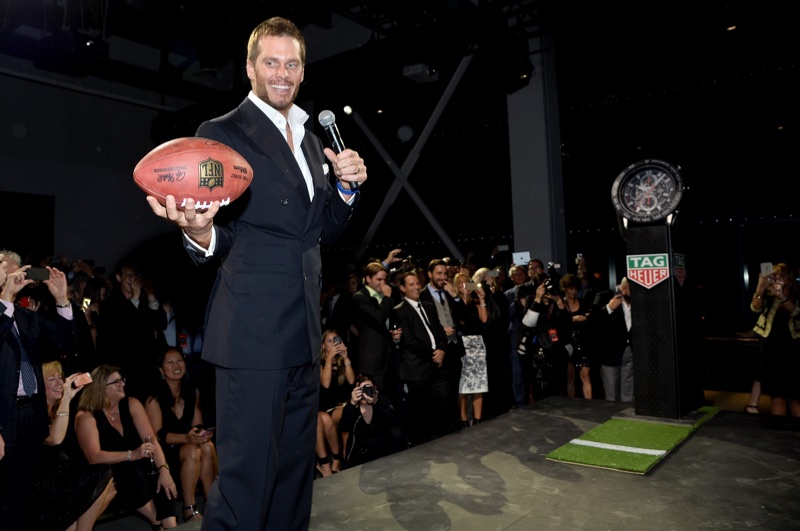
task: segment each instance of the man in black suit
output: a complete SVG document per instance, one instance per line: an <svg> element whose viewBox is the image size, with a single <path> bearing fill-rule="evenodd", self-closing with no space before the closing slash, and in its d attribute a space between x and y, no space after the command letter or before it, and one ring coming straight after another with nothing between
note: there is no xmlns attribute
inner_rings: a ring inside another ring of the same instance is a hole
<svg viewBox="0 0 800 531"><path fill-rule="evenodd" d="M439 321L437 312L431 303L420 301L421 284L416 272L406 272L399 278L399 287L405 299L393 309L391 320L401 329L399 345L400 351L399 378L408 388L406 415L406 424L411 444L416 445L430 440L443 434L447 427L447 413L448 383L444 367L447 338Z"/></svg>
<svg viewBox="0 0 800 531"><path fill-rule="evenodd" d="M591 314L598 340L597 344L602 356L601 375L606 401L633 402L634 396L633 356L631 342L631 318L630 287L627 278L623 277L616 291L607 290L597 294Z"/></svg>
<svg viewBox="0 0 800 531"><path fill-rule="evenodd" d="M359 359L358 372L370 375L374 384L382 391L387 390L387 371L389 367L389 360L391 337L387 327L387 321L394 306L391 287L386 283L388 272L381 262L371 262L364 268L364 276L365 286L353 295L352 299L354 323L358 331L358 345Z"/></svg>
<svg viewBox="0 0 800 531"><path fill-rule="evenodd" d="M454 429L461 424L458 402L458 387L461 376L462 366L461 358L465 353L464 346L459 334L459 323L463 322L466 308L457 291L448 277L448 264L442 259L433 259L428 266L429 282L420 295L420 300L431 303L436 310L441 324L447 338L445 362L445 371L447 375L449 395L447 400L448 412L448 425Z"/></svg>
<svg viewBox="0 0 800 531"><path fill-rule="evenodd" d="M72 310L67 294L66 275L59 270L47 267L51 278L43 281L55 299L58 316L56 322L50 321L35 312L12 303L16 294L34 280L26 279L26 272L30 266L25 266L6 276L4 256L0 255L0 375L0 519L3 529L22 529L27 523L25 512L34 474L39 448L48 434L49 418L47 411L40 352L55 348L61 349L74 347L76 340Z"/></svg>
<svg viewBox="0 0 800 531"><path fill-rule="evenodd" d="M232 206L237 218L224 225L212 222L220 206L216 201L207 211L199 212L189 200L183 212L177 210L173 197L168 197L164 208L152 196L147 199L155 213L176 223L185 231L187 251L201 263L211 256L221 256L221 266L211 294L206 319L203 358L216 366L217 436L220 471L209 497L204 523L205 529L303 529L309 526L319 391L321 243L331 242L344 231L357 201L357 192L350 187L366 180L366 168L356 152L346 149L337 155L303 126L309 116L293 103L304 76L305 44L299 29L287 19L276 17L259 24L250 35L246 68L252 91L238 108L219 118L201 124L196 135L225 143L244 157L253 169L254 177L245 195ZM338 178L334 189L330 182L331 170Z"/></svg>

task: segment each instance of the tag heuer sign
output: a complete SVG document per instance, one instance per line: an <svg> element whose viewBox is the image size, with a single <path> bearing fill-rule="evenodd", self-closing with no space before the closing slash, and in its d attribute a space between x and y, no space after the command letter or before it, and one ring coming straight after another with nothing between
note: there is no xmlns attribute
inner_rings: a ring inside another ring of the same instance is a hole
<svg viewBox="0 0 800 531"><path fill-rule="evenodd" d="M649 289L670 277L668 253L654 254L630 255L627 256L627 276L629 280Z"/></svg>

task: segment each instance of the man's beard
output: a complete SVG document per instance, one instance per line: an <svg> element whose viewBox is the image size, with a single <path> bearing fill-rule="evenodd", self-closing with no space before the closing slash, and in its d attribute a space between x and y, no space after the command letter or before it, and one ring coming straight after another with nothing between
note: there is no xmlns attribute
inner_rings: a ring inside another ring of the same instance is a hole
<svg viewBox="0 0 800 531"><path fill-rule="evenodd" d="M278 111L283 111L289 109L293 104L298 92L297 87L293 86L294 90L288 100L282 100L276 101L270 98L268 86L269 82L267 82L258 77L256 79L255 86L253 87L255 95L260 99Z"/></svg>

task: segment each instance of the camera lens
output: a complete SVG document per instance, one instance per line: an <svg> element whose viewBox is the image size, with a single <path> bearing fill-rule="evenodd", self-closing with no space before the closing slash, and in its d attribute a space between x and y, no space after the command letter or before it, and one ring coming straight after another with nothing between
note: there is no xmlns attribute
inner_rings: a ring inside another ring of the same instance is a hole
<svg viewBox="0 0 800 531"><path fill-rule="evenodd" d="M367 385L362 387L362 393L366 396L370 398L374 398L377 394L376 389L372 386Z"/></svg>

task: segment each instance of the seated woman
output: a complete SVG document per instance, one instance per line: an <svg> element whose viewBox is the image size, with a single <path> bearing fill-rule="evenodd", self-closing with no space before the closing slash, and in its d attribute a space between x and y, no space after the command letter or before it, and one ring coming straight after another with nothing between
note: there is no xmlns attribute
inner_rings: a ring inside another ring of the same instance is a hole
<svg viewBox="0 0 800 531"><path fill-rule="evenodd" d="M369 375L361 374L356 380L356 384L351 393L350 399L344 406L340 423L340 431L348 433L345 455L345 468L354 467L393 453L404 448L404 438L399 417L388 398L380 394Z"/></svg>
<svg viewBox="0 0 800 531"><path fill-rule="evenodd" d="M341 454L338 427L344 403L350 398L350 392L355 381L355 374L352 367L352 363L349 359L347 349L335 330L326 330L323 334L323 339L321 351L320 396L316 444L317 468L323 478L341 470ZM329 447L331 454L327 455Z"/></svg>
<svg viewBox="0 0 800 531"><path fill-rule="evenodd" d="M49 530L88 531L92 529L97 518L106 508L116 493L110 467L106 465L86 466L82 458L76 459L73 452L77 450L72 429L70 406L72 400L84 386L73 386L77 373L65 379L61 364L56 361L44 363L42 368L45 385L45 394L50 420L50 432L44 442L37 465L36 479L31 496L31 507L36 508L31 513L31 530Z"/></svg>
<svg viewBox="0 0 800 531"><path fill-rule="evenodd" d="M215 445L211 440L213 431L202 429L203 417L200 405L199 391L189 384L184 357L178 349L170 348L159 360L159 369L161 373L161 381L157 388L157 394L148 398L146 402L146 410L151 423L165 452L167 462L179 470L185 520L190 521L202 518L196 507L195 494L199 480L202 485L205 498L207 499L213 482L218 473L218 463Z"/></svg>
<svg viewBox="0 0 800 531"><path fill-rule="evenodd" d="M170 469L143 406L139 400L125 395L125 380L116 366L100 365L91 374L93 382L85 388L80 399L75 428L80 447L89 464L112 464L113 476L119 499L126 508L134 509L146 518L154 530L176 527L177 521L172 500L177 497L177 487L170 474Z"/></svg>

